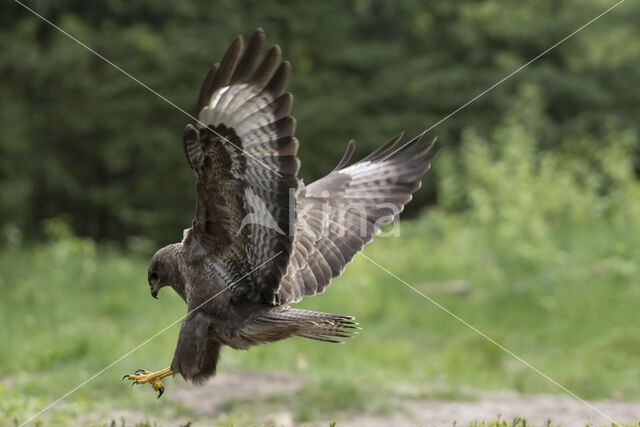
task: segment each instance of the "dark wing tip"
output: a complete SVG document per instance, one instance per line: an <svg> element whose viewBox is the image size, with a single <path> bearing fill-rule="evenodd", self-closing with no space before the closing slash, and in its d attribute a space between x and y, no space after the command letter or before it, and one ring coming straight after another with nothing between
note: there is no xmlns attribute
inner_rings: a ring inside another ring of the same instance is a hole
<svg viewBox="0 0 640 427"><path fill-rule="evenodd" d="M384 156L382 160L389 160L397 157L408 150L412 147L419 143L425 133L421 133L416 136L400 147L389 154Z"/></svg>
<svg viewBox="0 0 640 427"><path fill-rule="evenodd" d="M291 75L291 62L284 60L280 64L268 83L264 89L264 91L270 93L275 97L279 96L286 88L289 82Z"/></svg>
<svg viewBox="0 0 640 427"><path fill-rule="evenodd" d="M348 142L346 150L337 166L331 171L334 172L343 168L348 162L351 158L355 150L355 148L356 144L354 139L352 139Z"/></svg>
<svg viewBox="0 0 640 427"><path fill-rule="evenodd" d="M208 104L213 93L218 89L228 84L230 80L242 52L244 43L242 35L238 35L231 43L225 53L222 60L214 65L208 72L201 87L196 108L198 113Z"/></svg>
<svg viewBox="0 0 640 427"><path fill-rule="evenodd" d="M243 82L247 80L257 61L259 55L263 48L266 38L266 36L262 28L258 27L249 40L246 50L237 67L231 80L232 83L239 81Z"/></svg>
<svg viewBox="0 0 640 427"><path fill-rule="evenodd" d="M402 131L399 133L390 140L374 151L361 160L361 162L364 162L372 160L376 160L378 159L396 145L399 140L403 137L405 131Z"/></svg>
<svg viewBox="0 0 640 427"><path fill-rule="evenodd" d="M240 34L236 36L230 45L229 50L234 49L234 50L239 47L239 50L242 50L243 46L243 38L241 34Z"/></svg>
<svg viewBox="0 0 640 427"><path fill-rule="evenodd" d="M437 140L437 137L432 138L428 143L422 146L418 146L418 144L424 136L426 132L422 132L406 143L394 151L386 155L379 160L383 161L395 159L399 157L404 153L410 153L406 155L412 158L415 158L423 156L431 150Z"/></svg>
<svg viewBox="0 0 640 427"><path fill-rule="evenodd" d="M411 152L410 157L415 158L421 157L428 153L427 160L430 162L438 151L431 151L438 137L434 137L427 143L421 146L416 146L415 151Z"/></svg>
<svg viewBox="0 0 640 427"><path fill-rule="evenodd" d="M262 62L251 78L249 83L257 87L262 88L268 83L276 71L282 61L282 50L278 45L274 45L269 49Z"/></svg>
<svg viewBox="0 0 640 427"><path fill-rule="evenodd" d="M211 96L212 90L213 81L214 81L218 70L220 66L220 63L215 63L209 70L206 75L201 87L196 107L198 113L204 108L209 101Z"/></svg>

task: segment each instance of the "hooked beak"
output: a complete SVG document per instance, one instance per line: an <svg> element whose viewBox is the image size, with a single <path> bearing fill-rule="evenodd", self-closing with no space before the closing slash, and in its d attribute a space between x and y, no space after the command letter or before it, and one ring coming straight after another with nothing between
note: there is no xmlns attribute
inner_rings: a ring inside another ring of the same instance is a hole
<svg viewBox="0 0 640 427"><path fill-rule="evenodd" d="M156 299L158 299L158 290L156 289L152 289L151 292L151 296Z"/></svg>

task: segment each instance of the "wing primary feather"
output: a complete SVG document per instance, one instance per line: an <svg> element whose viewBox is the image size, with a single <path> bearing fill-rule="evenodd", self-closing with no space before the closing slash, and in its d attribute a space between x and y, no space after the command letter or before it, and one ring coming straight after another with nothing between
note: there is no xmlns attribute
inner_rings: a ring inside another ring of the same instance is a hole
<svg viewBox="0 0 640 427"><path fill-rule="evenodd" d="M348 162L351 158L355 150L355 140L352 139L348 142L346 150L342 158L338 164L332 171L333 172L334 172L343 168Z"/></svg>
<svg viewBox="0 0 640 427"><path fill-rule="evenodd" d="M401 154L417 144L421 140L425 133L421 133L400 147L389 154L383 157L380 162L396 158Z"/></svg>
<svg viewBox="0 0 640 427"><path fill-rule="evenodd" d="M424 135L424 133L421 133L405 144L393 152L381 159L380 162L384 161L398 158L400 155L416 145L420 141ZM437 137L434 137L425 145L414 151L411 155L411 157L420 157L429 152L437 140ZM430 156L430 161L437 152Z"/></svg>
<svg viewBox="0 0 640 427"><path fill-rule="evenodd" d="M245 82L249 77L251 72L255 66L260 53L262 51L265 41L265 34L262 28L258 27L249 41L247 48L238 65L231 79L231 83L240 82Z"/></svg>
<svg viewBox="0 0 640 427"><path fill-rule="evenodd" d="M420 139L417 136L418 140L414 141L411 147L401 147L393 153L381 161L389 160L393 160L399 158L400 154L407 151L410 148L416 148L410 154L406 154L404 157L409 157L413 159L418 159L422 157L431 150L437 139L437 137L435 137L426 144L419 146L415 146ZM428 160L430 161L434 153L432 151ZM424 163L424 158L420 161Z"/></svg>
<svg viewBox="0 0 640 427"><path fill-rule="evenodd" d="M274 100L275 108L273 111L274 119L276 120L290 114L291 109L293 101L293 97L292 94L287 92L281 95Z"/></svg>
<svg viewBox="0 0 640 427"><path fill-rule="evenodd" d="M220 67L216 75L212 85L212 91L228 85L237 63L243 49L243 40L241 35L238 35L233 41L222 59Z"/></svg>
<svg viewBox="0 0 640 427"><path fill-rule="evenodd" d="M285 60L281 62L277 70L265 88L264 91L271 94L275 97L279 96L283 92L287 86L291 75L291 66L290 62Z"/></svg>
<svg viewBox="0 0 640 427"><path fill-rule="evenodd" d="M391 149L402 137L404 135L404 131L402 131L386 143L365 157L359 162L364 162L369 161L375 159L379 156Z"/></svg>
<svg viewBox="0 0 640 427"><path fill-rule="evenodd" d="M430 142L427 147L427 149L424 153L428 152L429 153L426 157L425 159L429 165L437 156L440 152L440 148L437 149L432 151L431 150L437 140L437 137L434 137Z"/></svg>
<svg viewBox="0 0 640 427"><path fill-rule="evenodd" d="M437 140L437 137L433 137L427 144L416 151L413 155L413 157L420 157L427 153L429 153L429 154L426 159L426 160L430 162L439 152L439 150L431 151L432 148Z"/></svg>
<svg viewBox="0 0 640 427"><path fill-rule="evenodd" d="M198 99L197 106L197 112L199 113L209 102L212 94L213 82L215 78L220 65L218 62L211 67L206 76L202 84Z"/></svg>
<svg viewBox="0 0 640 427"><path fill-rule="evenodd" d="M280 48L278 45L274 45L267 53L265 57L253 76L250 81L250 84L259 88L264 88L271 78L282 60L282 53Z"/></svg>

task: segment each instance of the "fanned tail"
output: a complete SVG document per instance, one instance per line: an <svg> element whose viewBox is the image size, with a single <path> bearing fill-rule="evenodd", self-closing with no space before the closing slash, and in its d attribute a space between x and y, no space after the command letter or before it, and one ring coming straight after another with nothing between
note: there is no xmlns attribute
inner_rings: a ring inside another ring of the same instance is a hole
<svg viewBox="0 0 640 427"><path fill-rule="evenodd" d="M338 315L329 313L319 312L297 309L291 309L284 313L294 316L301 325L300 331L295 335L307 338L332 343L340 343L344 342L339 338L351 338L358 333L359 327L353 316Z"/></svg>
<svg viewBox="0 0 640 427"><path fill-rule="evenodd" d="M277 341L293 336L297 336L332 343L342 343L341 338L349 338L354 336L360 329L352 316L339 315L287 307L281 310L268 312L253 319L240 330L241 341L237 341L227 344L235 348L244 348L262 343Z"/></svg>

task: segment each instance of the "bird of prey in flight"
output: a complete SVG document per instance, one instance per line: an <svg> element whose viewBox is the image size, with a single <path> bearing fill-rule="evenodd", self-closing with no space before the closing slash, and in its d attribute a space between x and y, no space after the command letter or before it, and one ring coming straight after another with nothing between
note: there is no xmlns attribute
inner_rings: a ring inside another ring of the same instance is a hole
<svg viewBox="0 0 640 427"><path fill-rule="evenodd" d="M170 285L186 303L189 311L183 320L171 366L156 372L141 370L124 377L136 384L150 383L160 398L164 390L162 378L177 374L194 383L200 383L214 374L222 346L240 349L297 336L333 343L353 335L358 328L353 317L299 309L289 306L305 297L322 292L384 224L391 222L420 186L420 179L430 166L433 142L421 145L420 136L395 149L401 133L361 160L348 165L356 146L351 140L343 157L332 173L306 186L299 178L298 140L294 137L295 121L291 115L292 95L285 91L291 72L290 62L283 61L280 46L271 46L258 65L265 39L264 31L257 29L244 49L241 35L233 41L221 61L213 66L204 79L197 103L198 122L184 129L183 142L188 163L196 177L196 207L192 227L184 231L182 242L159 249L151 259L148 276L151 295L156 298L160 289Z"/></svg>

